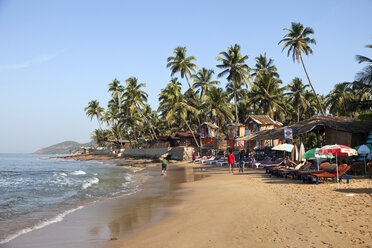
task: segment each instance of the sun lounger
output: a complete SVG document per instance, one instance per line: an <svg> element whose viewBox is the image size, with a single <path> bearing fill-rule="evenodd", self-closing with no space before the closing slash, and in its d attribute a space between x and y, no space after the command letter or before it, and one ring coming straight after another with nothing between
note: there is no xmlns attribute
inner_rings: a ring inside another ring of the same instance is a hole
<svg viewBox="0 0 372 248"><path fill-rule="evenodd" d="M306 169L310 168L311 164L310 162L305 162L305 163L301 165L302 164L300 164L293 169L284 169L280 170L277 172L278 176L284 177L287 178L289 174L294 173L301 171L308 170Z"/></svg>
<svg viewBox="0 0 372 248"><path fill-rule="evenodd" d="M212 156L207 156L209 157L203 157L195 160L195 162L199 162L210 159Z"/></svg>
<svg viewBox="0 0 372 248"><path fill-rule="evenodd" d="M252 167L254 167L258 168L262 163L266 163L270 161L271 161L271 157L268 157L268 156L263 159L263 160L255 162L252 164Z"/></svg>
<svg viewBox="0 0 372 248"><path fill-rule="evenodd" d="M295 171L295 170L288 173L288 175L291 175L292 177L292 179L295 179L297 177L298 180L301 180L303 177L304 176L312 172L316 172L317 170L310 169L311 167L310 168L311 163L308 164L310 165L305 168L301 168L300 170ZM329 162L326 162L319 165L319 170L329 170L330 170L335 167L334 166L332 167Z"/></svg>
<svg viewBox="0 0 372 248"><path fill-rule="evenodd" d="M208 162L206 161L211 161L215 160L215 157L210 157L210 158L203 160L201 160L201 162L202 164Z"/></svg>
<svg viewBox="0 0 372 248"><path fill-rule="evenodd" d="M216 162L225 161L219 157L216 157L212 160L206 160L205 163L208 164L212 164Z"/></svg>
<svg viewBox="0 0 372 248"><path fill-rule="evenodd" d="M338 166L338 172L337 174L337 169L333 169L332 172L327 172L321 171L317 172L313 172L306 176L306 181L311 182L315 177L317 186L319 183L319 179L321 178L326 179L324 178L329 178L336 179L338 175L338 178L341 182L343 177L347 179L347 183L349 183L349 178L350 180L351 176L346 174L346 173L351 167L346 164L341 164L343 165Z"/></svg>

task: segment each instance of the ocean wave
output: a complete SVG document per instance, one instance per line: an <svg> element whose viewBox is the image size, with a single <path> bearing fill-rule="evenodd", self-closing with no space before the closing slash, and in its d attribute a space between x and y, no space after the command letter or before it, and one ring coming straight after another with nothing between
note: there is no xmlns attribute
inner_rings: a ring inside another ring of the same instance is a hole
<svg viewBox="0 0 372 248"><path fill-rule="evenodd" d="M91 178L87 181L83 183L81 188L84 189L86 189L90 187L95 184L98 184L99 183L99 179L95 177L94 177L92 178Z"/></svg>
<svg viewBox="0 0 372 248"><path fill-rule="evenodd" d="M69 174L74 175L85 175L86 173L86 172L81 170L77 170L77 171L70 172Z"/></svg>
<svg viewBox="0 0 372 248"><path fill-rule="evenodd" d="M0 245L3 244L7 243L12 240L19 236L27 233L32 231L40 229L48 225L62 221L64 217L73 212L82 208L84 207L82 206L80 206L74 209L68 210L48 220L41 222L35 226L23 229L14 234L13 234L2 240L0 240Z"/></svg>

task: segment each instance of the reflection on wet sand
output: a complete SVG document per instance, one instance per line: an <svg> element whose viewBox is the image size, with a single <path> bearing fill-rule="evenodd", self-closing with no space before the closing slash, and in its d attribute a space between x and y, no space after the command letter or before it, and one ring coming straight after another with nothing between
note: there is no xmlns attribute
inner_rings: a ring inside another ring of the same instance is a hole
<svg viewBox="0 0 372 248"><path fill-rule="evenodd" d="M166 176L162 176L162 180L153 181L152 183L147 184L145 189L146 193L146 197L136 198L130 201L128 201L113 213L111 222L109 223L109 227L111 238L116 238L120 236L127 235L137 228L161 219L166 213L166 208L175 204L179 201L177 195L181 193L177 191L180 187L180 183L194 181L200 179L200 175L195 174L192 167L179 167L168 170L168 171ZM121 218L117 218L119 214Z"/></svg>
<svg viewBox="0 0 372 248"><path fill-rule="evenodd" d="M182 193L180 189L180 183L198 180L200 177L194 172L192 167L174 167L170 166L166 176L161 176L159 167L155 167L149 168L145 173L149 174L149 179L143 186L143 190L138 193L131 195L103 201L88 206L67 216L63 221L23 235L8 243L4 247L53 247L103 247L116 241L109 241L123 238L136 230L160 219L167 214L167 207L172 206L178 202Z"/></svg>

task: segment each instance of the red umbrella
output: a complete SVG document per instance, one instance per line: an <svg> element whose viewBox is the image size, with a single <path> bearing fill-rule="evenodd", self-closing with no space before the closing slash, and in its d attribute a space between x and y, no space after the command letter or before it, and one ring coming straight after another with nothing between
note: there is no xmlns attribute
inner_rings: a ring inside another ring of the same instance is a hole
<svg viewBox="0 0 372 248"><path fill-rule="evenodd" d="M337 176L337 183L338 181L338 173L337 156L357 156L358 154L358 152L354 149L350 147L342 145L338 145L337 144L333 145L327 145L321 148L317 149L316 150L315 155L321 156L324 155L329 155L336 156Z"/></svg>

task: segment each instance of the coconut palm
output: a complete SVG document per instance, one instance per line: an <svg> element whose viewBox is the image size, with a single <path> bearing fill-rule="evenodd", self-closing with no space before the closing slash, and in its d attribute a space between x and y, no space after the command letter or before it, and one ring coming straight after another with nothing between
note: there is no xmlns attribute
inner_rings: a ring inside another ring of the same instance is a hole
<svg viewBox="0 0 372 248"><path fill-rule="evenodd" d="M85 111L87 116L90 117L91 121L94 117L96 117L100 128L102 131L101 122L101 117L102 117L104 112L104 108L100 107L99 104L98 100L93 100L89 102L88 105L84 110Z"/></svg>
<svg viewBox="0 0 372 248"><path fill-rule="evenodd" d="M232 83L235 109L235 120L238 124L238 120L237 95L238 88L239 90L244 83L248 88L249 79L251 79L250 68L245 62L249 57L246 55L242 56L240 47L237 43L233 46L229 46L227 51L220 52L220 56L217 57L217 61L221 61L222 63L216 66L219 68L224 70L217 75L220 77L227 75L227 80Z"/></svg>
<svg viewBox="0 0 372 248"><path fill-rule="evenodd" d="M301 78L295 77L286 89L290 92L285 93L285 95L288 95L288 100L291 101L293 108L294 106L297 110L297 122L299 122L300 118L300 108L306 109L306 107L309 104L307 100L305 95L306 91L306 88L310 85L303 85Z"/></svg>
<svg viewBox="0 0 372 248"><path fill-rule="evenodd" d="M214 73L214 71L210 69L210 70L207 69L203 67L203 68L198 71L196 75L192 75L193 83L194 81L193 87L197 89L198 89L197 92L198 94L200 90L200 102L204 102L205 101L205 97L208 92L213 86L218 85L221 83L218 81L212 80L212 76Z"/></svg>
<svg viewBox="0 0 372 248"><path fill-rule="evenodd" d="M108 93L109 92L111 92L111 94L114 99L118 99L120 103L120 101L122 94L124 90L124 88L121 84L120 86L120 81L119 81L115 78L109 85ZM119 103L119 107L120 105Z"/></svg>
<svg viewBox="0 0 372 248"><path fill-rule="evenodd" d="M259 81L254 82L252 87L251 94L251 101L258 103L264 114L268 115L273 118L274 116L274 112L284 111L285 109L283 105L283 95L284 87L278 87L282 82L271 75L267 74L261 77Z"/></svg>
<svg viewBox="0 0 372 248"><path fill-rule="evenodd" d="M362 63L367 63L367 65L361 72L357 73L356 77L357 81L362 81L370 86L372 85L372 59L369 58L365 56L359 55L357 55L356 58L359 64ZM372 45L368 45L365 47L369 48L372 48Z"/></svg>
<svg viewBox="0 0 372 248"><path fill-rule="evenodd" d="M187 82L189 86L190 89L191 87L188 78L191 78L191 71L195 73L195 69L198 67L191 61L193 61L197 59L193 56L186 57L186 53L187 51L186 47L183 47L179 46L172 51L176 55L174 56L168 57L167 62L167 68L170 68L172 77L174 74L179 72L181 76L181 79L185 77Z"/></svg>
<svg viewBox="0 0 372 248"><path fill-rule="evenodd" d="M142 109L146 106L147 98L147 93L140 88L147 86L143 83L138 83L138 82L137 78L133 77L131 77L126 80L127 87L126 85L125 90L123 96L124 103L129 111L129 112L132 118L134 114L134 113L138 111L140 111L142 116L149 126L152 131L152 135L154 140L158 139L157 138L157 137L152 125L144 114Z"/></svg>
<svg viewBox="0 0 372 248"><path fill-rule="evenodd" d="M303 61L302 57L302 53L308 55L314 53L309 45L312 44L316 44L315 39L307 37L314 33L313 29L309 27L304 28L304 26L300 23L291 22L291 29L287 28L283 28L288 32L278 44L283 42L284 44L282 51L288 48L287 56L291 56L289 55L292 54L293 61L301 62L302 65L310 85L317 100L320 109L323 116L325 113L313 86L310 79Z"/></svg>
<svg viewBox="0 0 372 248"><path fill-rule="evenodd" d="M348 89L348 84L346 83L340 83L335 85L334 90L331 91L327 96L326 104L329 108L329 112L334 115L341 116L349 115L353 111L348 107L350 107L350 103L354 97L353 96L352 92L349 87Z"/></svg>
<svg viewBox="0 0 372 248"><path fill-rule="evenodd" d="M252 69L253 71L252 76L256 76L256 78L258 78L262 76L262 75L269 74L273 76L274 77L279 78L279 74L277 73L277 69L275 65L273 65L274 61L273 59L269 58L269 60L266 56L266 52L264 55L260 54L259 57L257 57L255 58L256 64L254 68Z"/></svg>
<svg viewBox="0 0 372 248"><path fill-rule="evenodd" d="M212 122L216 123L218 126L222 126L226 121L230 121L234 119L234 117L231 111L231 107L227 101L227 93L222 90L224 89L213 87L211 87L206 96L205 108L207 112L210 117Z"/></svg>
<svg viewBox="0 0 372 248"><path fill-rule="evenodd" d="M194 134L188 121L187 120L187 116L188 112L192 112L195 116L199 111L194 107L188 104L184 96L181 92L180 84L177 79L173 79L166 87L165 89L161 90L159 97L160 104L159 105L159 110L161 111L162 115L166 120L169 123L178 119L186 124L187 127L193 136L194 140L198 147L200 146Z"/></svg>

